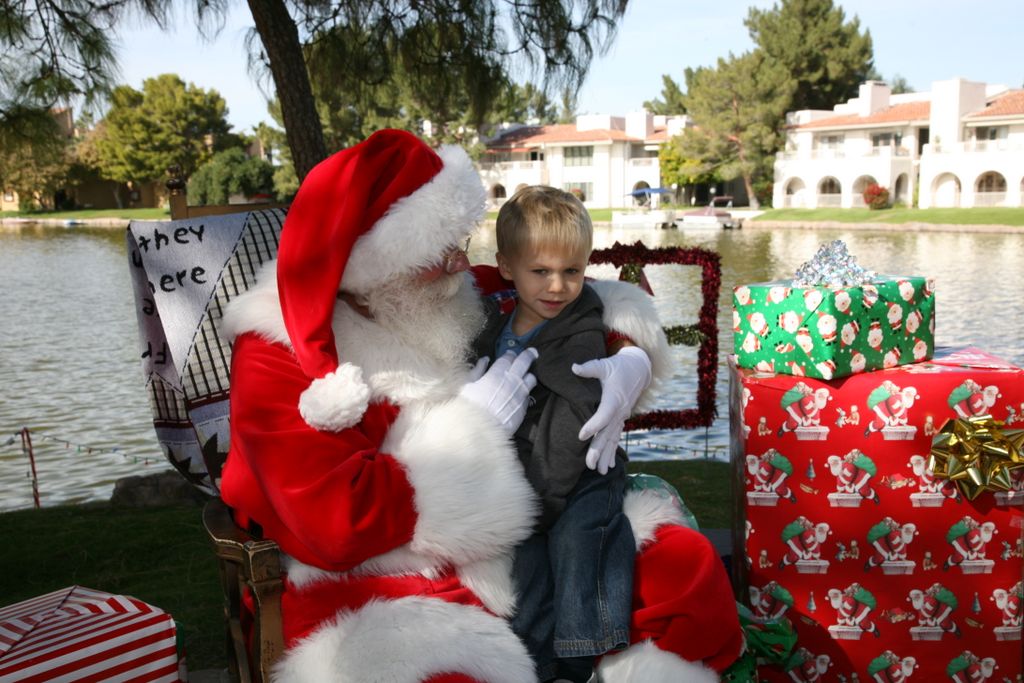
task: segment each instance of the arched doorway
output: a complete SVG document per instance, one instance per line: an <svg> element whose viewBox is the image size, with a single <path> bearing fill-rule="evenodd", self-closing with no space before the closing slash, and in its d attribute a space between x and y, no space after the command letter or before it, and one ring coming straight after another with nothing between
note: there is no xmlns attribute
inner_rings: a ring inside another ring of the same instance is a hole
<svg viewBox="0 0 1024 683"><path fill-rule="evenodd" d="M786 183L785 188L784 208L805 208L806 204L806 187L804 181L800 178L792 178Z"/></svg>
<svg viewBox="0 0 1024 683"><path fill-rule="evenodd" d="M1005 203L1007 186L1005 177L999 173L994 171L990 171L980 175L975 184L975 195L974 206L1000 206Z"/></svg>
<svg viewBox="0 0 1024 683"><path fill-rule="evenodd" d="M857 178L852 187L853 191L852 206L862 208L867 206L864 200L864 191L871 185L878 184L875 178L869 175L865 175Z"/></svg>
<svg viewBox="0 0 1024 683"><path fill-rule="evenodd" d="M908 196L908 175L904 173L898 176L894 187L893 200L893 204L901 204L907 206L911 204L910 199Z"/></svg>
<svg viewBox="0 0 1024 683"><path fill-rule="evenodd" d="M834 177L830 176L826 176L818 183L817 202L817 207L841 207L841 183Z"/></svg>
<svg viewBox="0 0 1024 683"><path fill-rule="evenodd" d="M951 173L944 173L937 176L933 181L931 191L932 199L931 206L938 208L957 208L960 204L961 184L959 178L955 175Z"/></svg>
<svg viewBox="0 0 1024 683"><path fill-rule="evenodd" d="M505 187L501 183L497 183L491 187L490 194L490 198L495 201L505 199L507 196Z"/></svg>
<svg viewBox="0 0 1024 683"><path fill-rule="evenodd" d="M651 189L649 184L645 181L639 181L633 185L632 192L631 192L634 204L640 206L649 206L651 202L651 193L646 191Z"/></svg>

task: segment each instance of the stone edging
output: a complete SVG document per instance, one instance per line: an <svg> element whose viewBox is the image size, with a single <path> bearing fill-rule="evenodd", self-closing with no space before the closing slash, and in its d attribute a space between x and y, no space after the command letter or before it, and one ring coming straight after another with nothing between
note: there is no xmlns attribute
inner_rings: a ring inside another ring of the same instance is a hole
<svg viewBox="0 0 1024 683"><path fill-rule="evenodd" d="M754 220L745 217L742 221L742 229L803 229L864 230L902 232L966 232L1024 234L1024 227L992 224L949 224L914 222L902 223L822 221L798 221ZM28 219L20 218L0 218L0 227L20 227L33 224L68 227L96 227L127 228L131 219L119 218L66 219ZM595 222L595 224L611 226L611 222ZM493 223L493 219L488 219L488 223Z"/></svg>
<svg viewBox="0 0 1024 683"><path fill-rule="evenodd" d="M28 219L21 217L14 218L0 218L0 226L7 227L21 227L39 225L55 227L77 228L82 227L94 227L127 228L131 219L123 218L99 218L81 219L35 218Z"/></svg>
<svg viewBox="0 0 1024 683"><path fill-rule="evenodd" d="M901 223L823 221L786 221L764 220L744 220L743 229L790 229L795 228L808 229L870 230L900 232L965 232L988 233L1009 233L1024 234L1024 227L988 224L948 224L915 222Z"/></svg>

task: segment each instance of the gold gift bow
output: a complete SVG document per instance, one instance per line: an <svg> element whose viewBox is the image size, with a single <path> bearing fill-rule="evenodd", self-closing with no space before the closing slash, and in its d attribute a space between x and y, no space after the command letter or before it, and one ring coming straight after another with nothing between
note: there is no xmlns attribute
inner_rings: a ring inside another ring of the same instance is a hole
<svg viewBox="0 0 1024 683"><path fill-rule="evenodd" d="M929 466L935 476L956 482L963 493L969 500L973 500L984 491L1010 491L1013 485L1011 471L1024 467L1024 429L1003 429L1005 423L986 415L965 419L947 420L934 437L929 459Z"/></svg>

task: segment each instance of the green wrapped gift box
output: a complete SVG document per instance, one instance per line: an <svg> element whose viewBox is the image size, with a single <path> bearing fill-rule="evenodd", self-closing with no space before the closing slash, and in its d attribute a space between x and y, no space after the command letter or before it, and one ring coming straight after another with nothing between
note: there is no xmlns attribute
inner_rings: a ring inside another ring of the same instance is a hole
<svg viewBox="0 0 1024 683"><path fill-rule="evenodd" d="M928 277L876 275L864 284L843 287L826 285L794 286L792 279L738 286L733 291L733 316L734 344L738 366L769 372L812 377L828 380L866 371L892 367L931 359L934 348L934 282Z"/></svg>

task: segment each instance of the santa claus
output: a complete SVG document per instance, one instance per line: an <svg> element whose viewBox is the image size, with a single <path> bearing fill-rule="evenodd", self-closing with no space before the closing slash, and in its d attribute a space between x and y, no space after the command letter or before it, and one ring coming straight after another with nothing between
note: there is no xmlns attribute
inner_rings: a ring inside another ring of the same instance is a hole
<svg viewBox="0 0 1024 683"><path fill-rule="evenodd" d="M282 611L286 650L274 670L279 681L534 682L534 663L505 620L517 607L510 576L510 553L531 531L537 507L509 437L521 421L532 382L529 354L495 365L482 376L465 362L468 346L482 324L482 305L460 245L483 216L485 191L466 153L455 146L434 151L407 132L382 131L322 162L307 176L287 215L277 261L263 271L254 289L235 299L224 319L225 332L234 337L232 365L231 448L222 478L222 498L233 508L236 521L276 541L287 556ZM630 648L604 657L597 669L602 681L711 681L739 655L743 643L730 586L717 553L701 534L683 526L678 503L654 489L629 494L625 505L638 543ZM596 362L586 370L603 381L604 398L586 438L596 432L587 464L606 468L624 418L651 375L660 375L666 348L649 297L629 284L598 282L608 327L638 345ZM501 286L493 271L477 270L476 283L486 290Z"/></svg>

